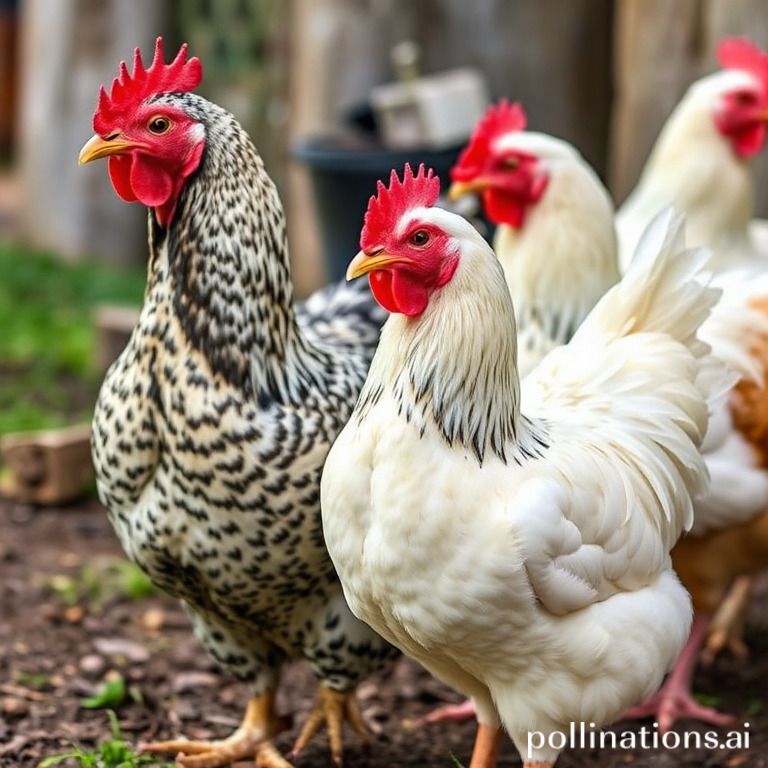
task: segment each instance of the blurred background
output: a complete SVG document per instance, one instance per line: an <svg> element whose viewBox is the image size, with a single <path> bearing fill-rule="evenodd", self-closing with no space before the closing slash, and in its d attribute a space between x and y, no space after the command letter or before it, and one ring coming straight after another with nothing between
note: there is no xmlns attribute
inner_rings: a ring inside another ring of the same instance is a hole
<svg viewBox="0 0 768 768"><path fill-rule="evenodd" d="M764 48L768 42L768 13L762 0L436 0L0 0L0 435L87 422L103 370L124 341L142 297L146 251L146 213L138 206L124 205L112 192L103 163L77 167L78 150L91 134L91 118L100 83L109 82L137 44L149 59L156 35L164 35L169 53L183 40L204 63L203 94L234 112L253 137L286 204L297 294L302 297L334 275L353 254L363 211L374 179L405 160L427 159L445 172L487 101L503 97L522 101L528 113L530 127L564 137L578 147L610 187L618 204L633 186L660 126L692 80L715 67L714 46L725 34L746 34ZM415 99L429 102L448 134L413 121ZM758 214L768 213L768 157L757 158ZM16 455L17 442L5 440L2 456Z"/></svg>

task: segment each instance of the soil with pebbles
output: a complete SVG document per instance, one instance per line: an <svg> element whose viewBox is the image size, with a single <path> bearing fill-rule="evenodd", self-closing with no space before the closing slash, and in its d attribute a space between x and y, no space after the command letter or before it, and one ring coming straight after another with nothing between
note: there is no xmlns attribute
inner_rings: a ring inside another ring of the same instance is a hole
<svg viewBox="0 0 768 768"><path fill-rule="evenodd" d="M237 726L248 698L246 688L221 676L193 637L186 617L175 602L159 594L138 599L119 593L67 597L51 578L64 575L77 585L84 566L121 556L120 547L100 506L95 500L62 509L34 509L0 501L0 766L34 766L45 757L65 751L74 743L89 747L111 734L105 711L84 709L80 701L98 690L109 677L121 674L130 693L116 711L123 734L131 742L172 737L179 734L198 739L226 736ZM606 767L618 766L768 768L768 584L762 584L755 599L746 633L752 656L745 662L725 656L696 676L695 689L710 704L737 715L738 723L749 722L749 747L698 748L690 735L688 749L572 749L562 753L558 768ZM474 734L473 722L442 724L415 731L403 724L443 703L461 699L404 658L391 674L367 681L360 689L361 709L376 733L368 747L360 744L353 733L346 733L345 765L357 768L454 768L457 760L468 765ZM313 702L315 683L305 667L297 663L285 672L277 708L294 716L294 725L277 739L278 746L287 752ZM324 735L316 738L296 762L297 768L327 768L332 765ZM501 768L521 765L512 745L506 742L499 761ZM638 734L647 723L621 723L613 730ZM682 721L676 730L705 732L706 728Z"/></svg>

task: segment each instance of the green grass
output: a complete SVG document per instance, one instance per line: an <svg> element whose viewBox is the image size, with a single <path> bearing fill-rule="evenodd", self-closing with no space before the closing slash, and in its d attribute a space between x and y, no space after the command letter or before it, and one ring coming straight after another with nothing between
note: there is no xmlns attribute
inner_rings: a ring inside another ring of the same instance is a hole
<svg viewBox="0 0 768 768"><path fill-rule="evenodd" d="M68 752L52 756L45 759L38 764L38 768L50 768L65 762L87 768L137 768L141 766L152 765L164 768L172 768L172 763L160 762L151 756L139 754L123 739L115 713L108 710L112 731L112 737L102 742L94 749L86 749L80 746L76 746Z"/></svg>
<svg viewBox="0 0 768 768"><path fill-rule="evenodd" d="M92 326L92 314L96 305L105 302L119 304L140 305L143 294L145 275L144 269L122 270L95 263L67 264L52 256L0 241L0 433L51 427L75 422L89 417L100 374L92 368L94 338Z"/></svg>

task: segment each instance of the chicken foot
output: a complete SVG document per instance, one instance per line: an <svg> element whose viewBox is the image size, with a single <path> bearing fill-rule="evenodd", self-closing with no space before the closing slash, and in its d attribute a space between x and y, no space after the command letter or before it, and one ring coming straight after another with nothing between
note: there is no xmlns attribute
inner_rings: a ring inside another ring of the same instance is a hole
<svg viewBox="0 0 768 768"><path fill-rule="evenodd" d="M176 753L176 764L185 768L219 768L239 760L255 759L257 768L292 768L291 764L283 758L269 740L288 725L274 715L274 691L269 691L262 696L253 698L249 703L243 722L237 730L228 738L214 741L191 741L183 739L147 743L140 746L140 751L146 753Z"/></svg>
<svg viewBox="0 0 768 768"><path fill-rule="evenodd" d="M310 713L295 743L291 756L293 758L297 757L325 722L327 727L332 759L337 765L341 765L343 748L342 727L345 719L365 744L368 740L368 729L360 712L354 691L339 692L321 684L317 702Z"/></svg>

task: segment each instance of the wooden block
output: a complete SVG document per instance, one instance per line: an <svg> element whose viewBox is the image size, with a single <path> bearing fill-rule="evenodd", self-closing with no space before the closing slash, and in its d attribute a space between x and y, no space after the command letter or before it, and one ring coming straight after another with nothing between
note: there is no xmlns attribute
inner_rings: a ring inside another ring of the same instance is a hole
<svg viewBox="0 0 768 768"><path fill-rule="evenodd" d="M93 321L96 334L95 357L95 363L99 370L105 372L112 363L120 354L127 344L131 334L139 319L140 308L110 305L101 305L94 310Z"/></svg>
<svg viewBox="0 0 768 768"><path fill-rule="evenodd" d="M84 424L58 430L9 434L0 438L0 460L4 466L0 487L2 494L20 502L49 505L65 503L81 497L94 478L90 444L90 425Z"/></svg>

